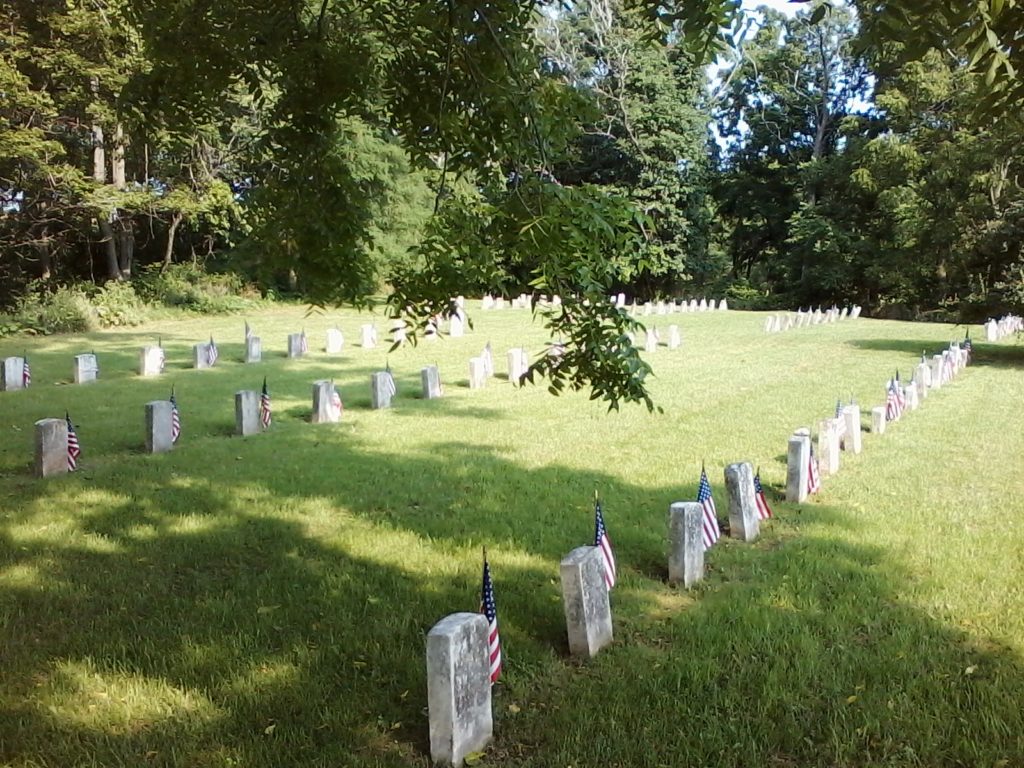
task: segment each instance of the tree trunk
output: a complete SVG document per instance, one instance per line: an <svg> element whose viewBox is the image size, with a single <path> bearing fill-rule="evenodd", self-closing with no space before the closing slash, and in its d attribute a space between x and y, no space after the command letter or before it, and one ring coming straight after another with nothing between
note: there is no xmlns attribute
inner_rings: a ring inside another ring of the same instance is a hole
<svg viewBox="0 0 1024 768"><path fill-rule="evenodd" d="M174 243L176 232L183 219L182 213L175 213L170 224L167 237L167 242L164 257L162 269L165 269L171 265L172 261Z"/></svg>
<svg viewBox="0 0 1024 768"><path fill-rule="evenodd" d="M117 251L117 245L114 231L110 222L102 216L98 217L99 228L103 239L101 241L104 247L106 258L108 278L115 280L122 279Z"/></svg>
<svg viewBox="0 0 1024 768"><path fill-rule="evenodd" d="M135 238L133 222L129 219L122 221L118 231L118 252L119 268L122 278L126 279L130 279L133 269Z"/></svg>
<svg viewBox="0 0 1024 768"><path fill-rule="evenodd" d="M105 149L104 146L104 134L102 126L97 124L92 126L93 144L93 177L96 182L103 185L106 181Z"/></svg>
<svg viewBox="0 0 1024 768"><path fill-rule="evenodd" d="M112 158L112 178L114 187L119 190L123 190L126 185L125 160L125 142L122 125L118 124L115 129L113 155Z"/></svg>

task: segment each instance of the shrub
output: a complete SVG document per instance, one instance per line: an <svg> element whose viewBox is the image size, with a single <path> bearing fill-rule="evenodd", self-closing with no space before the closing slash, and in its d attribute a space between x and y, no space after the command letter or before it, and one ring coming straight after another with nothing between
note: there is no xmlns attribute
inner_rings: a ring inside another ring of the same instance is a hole
<svg viewBox="0 0 1024 768"><path fill-rule="evenodd" d="M117 327L138 325L146 320L146 307L130 283L115 281L111 281L106 284L95 293L91 299L99 324L103 327Z"/></svg>
<svg viewBox="0 0 1024 768"><path fill-rule="evenodd" d="M209 273L193 265L179 264L162 269L158 264L146 269L138 283L139 292L149 302L201 312L224 313L239 311L249 308L258 300L258 294L246 286L238 275Z"/></svg>
<svg viewBox="0 0 1024 768"><path fill-rule="evenodd" d="M41 334L47 334L67 332L82 332L94 330L99 326L98 317L87 296L81 289L75 286L61 286L53 290L49 290L39 283L34 283L18 302L14 310L9 316L9 321L20 331Z"/></svg>

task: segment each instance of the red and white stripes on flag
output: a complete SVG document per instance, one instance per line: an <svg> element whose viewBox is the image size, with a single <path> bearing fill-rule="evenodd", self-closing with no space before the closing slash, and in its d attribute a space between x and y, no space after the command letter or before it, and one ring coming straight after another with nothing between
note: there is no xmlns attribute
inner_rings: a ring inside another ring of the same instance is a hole
<svg viewBox="0 0 1024 768"><path fill-rule="evenodd" d="M480 610L488 620L488 649L490 681L492 685L500 675L502 667L502 656L493 584L485 551L484 556L482 593Z"/></svg>
<svg viewBox="0 0 1024 768"><path fill-rule="evenodd" d="M703 509L703 541L705 549L709 549L721 536L716 509L712 494L711 487L706 474L706 469L702 467L697 499Z"/></svg>
<svg viewBox="0 0 1024 768"><path fill-rule="evenodd" d="M758 516L760 520L766 520L772 518L773 514L766 500L758 469L754 477L755 500Z"/></svg>
<svg viewBox="0 0 1024 768"><path fill-rule="evenodd" d="M331 405L336 415L340 418L343 412L343 404L339 393L332 382Z"/></svg>
<svg viewBox="0 0 1024 768"><path fill-rule="evenodd" d="M272 420L272 413L271 398L268 390L266 378L263 383L259 406L260 412L260 421L264 430L270 427Z"/></svg>
<svg viewBox="0 0 1024 768"><path fill-rule="evenodd" d="M81 452L79 441L75 430L67 412L66 415L67 437L67 458L69 471L76 471L77 465Z"/></svg>
<svg viewBox="0 0 1024 768"><path fill-rule="evenodd" d="M171 407L171 431L172 445L177 443L181 433L181 422L180 415L173 388L169 400Z"/></svg>
<svg viewBox="0 0 1024 768"><path fill-rule="evenodd" d="M809 439L808 465L807 482L807 490L808 494L814 494L820 491L821 483L817 457L815 455L813 445L813 440Z"/></svg>
<svg viewBox="0 0 1024 768"><path fill-rule="evenodd" d="M207 346L207 362L208 366L213 367L219 358L219 352L211 334L210 342Z"/></svg>
<svg viewBox="0 0 1024 768"><path fill-rule="evenodd" d="M27 356L22 358L23 362L22 379L22 384L25 388L29 387L32 381L31 368Z"/></svg>
<svg viewBox="0 0 1024 768"><path fill-rule="evenodd" d="M308 345L308 341L305 330L303 329L300 335L299 344L299 350L302 355L307 355L309 350Z"/></svg>
<svg viewBox="0 0 1024 768"><path fill-rule="evenodd" d="M613 588L616 582L617 572L616 563L612 546L605 525L599 498L595 495L595 542L594 546L600 549L604 567L604 576L606 585L609 590Z"/></svg>

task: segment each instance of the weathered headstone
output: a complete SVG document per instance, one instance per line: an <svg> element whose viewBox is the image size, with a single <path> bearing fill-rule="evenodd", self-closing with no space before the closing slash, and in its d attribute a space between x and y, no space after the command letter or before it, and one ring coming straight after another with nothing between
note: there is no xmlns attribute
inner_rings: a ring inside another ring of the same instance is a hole
<svg viewBox="0 0 1024 768"><path fill-rule="evenodd" d="M470 389L479 389L485 386L487 378L485 360L481 357L475 357L470 359L469 364L469 385Z"/></svg>
<svg viewBox="0 0 1024 768"><path fill-rule="evenodd" d="M513 348L508 351L507 355L508 377L509 381L519 386L521 379L527 368L526 351L520 348Z"/></svg>
<svg viewBox="0 0 1024 768"><path fill-rule="evenodd" d="M4 391L12 391L24 389L24 358L20 357L8 357L1 362L0 381Z"/></svg>
<svg viewBox="0 0 1024 768"><path fill-rule="evenodd" d="M999 327L997 323L994 319L990 319L985 325L986 341L991 342L995 342L999 341Z"/></svg>
<svg viewBox="0 0 1024 768"><path fill-rule="evenodd" d="M140 376L155 376L159 375L163 372L165 359L165 354L164 349L160 346L144 346L140 353L140 361L139 372Z"/></svg>
<svg viewBox="0 0 1024 768"><path fill-rule="evenodd" d="M305 333L293 333L288 335L287 340L287 358L301 358L306 354L307 348L306 343L304 343Z"/></svg>
<svg viewBox="0 0 1024 768"><path fill-rule="evenodd" d="M312 423L337 423L342 415L336 405L334 382L327 380L314 381L312 392Z"/></svg>
<svg viewBox="0 0 1024 768"><path fill-rule="evenodd" d="M261 362L262 350L260 336L248 336L246 339L245 363L256 363Z"/></svg>
<svg viewBox="0 0 1024 768"><path fill-rule="evenodd" d="M677 502L670 505L669 514L669 553L668 557L669 583L681 583L688 588L704 578L703 508L701 504L696 502Z"/></svg>
<svg viewBox="0 0 1024 768"><path fill-rule="evenodd" d="M608 589L605 581L603 555L599 547L583 546L573 550L561 561L560 572L564 611L566 620L570 654L592 657L612 640L612 623Z"/></svg>
<svg viewBox="0 0 1024 768"><path fill-rule="evenodd" d="M482 613L456 613L446 617L432 627L427 636L426 649L429 725L431 759L434 764L462 766L466 756L482 750L492 739L493 728L488 646L488 621Z"/></svg>
<svg viewBox="0 0 1024 768"><path fill-rule="evenodd" d="M361 326L361 347L368 349L374 348L376 346L377 338L376 330L373 324L365 324Z"/></svg>
<svg viewBox="0 0 1024 768"><path fill-rule="evenodd" d="M927 363L923 362L915 368L914 380L917 385L919 398L923 399L927 397L928 390L931 385L931 368Z"/></svg>
<svg viewBox="0 0 1024 768"><path fill-rule="evenodd" d="M886 406L877 406L872 408L872 434L884 434L887 425L886 412Z"/></svg>
<svg viewBox="0 0 1024 768"><path fill-rule="evenodd" d="M35 446L34 473L36 477L42 478L69 473L67 420L59 418L47 418L35 422Z"/></svg>
<svg viewBox="0 0 1024 768"><path fill-rule="evenodd" d="M907 409L912 411L918 409L919 405L918 390L916 382L912 381L904 388L904 398Z"/></svg>
<svg viewBox="0 0 1024 768"><path fill-rule="evenodd" d="M381 409L390 408L392 403L392 399L396 393L394 378L390 371L379 371L371 374L371 409Z"/></svg>
<svg viewBox="0 0 1024 768"><path fill-rule="evenodd" d="M932 388L939 389L943 386L943 359L942 355L934 355L931 360L931 384Z"/></svg>
<svg viewBox="0 0 1024 768"><path fill-rule="evenodd" d="M74 356L73 380L77 384L85 383L97 380L98 374L98 363L95 354L90 353Z"/></svg>
<svg viewBox="0 0 1024 768"><path fill-rule="evenodd" d="M719 303L719 311L727 311L728 309L728 305L727 300L723 298Z"/></svg>
<svg viewBox="0 0 1024 768"><path fill-rule="evenodd" d="M464 319L460 310L451 316L449 323L449 335L454 338L464 337Z"/></svg>
<svg viewBox="0 0 1024 768"><path fill-rule="evenodd" d="M259 413L260 394L255 391L247 390L236 392L235 399L236 434L242 436L258 434L261 428Z"/></svg>
<svg viewBox="0 0 1024 768"><path fill-rule="evenodd" d="M208 343L193 344L193 367L196 369L206 369L210 368L210 347Z"/></svg>
<svg viewBox="0 0 1024 768"><path fill-rule="evenodd" d="M843 407L842 415L845 421L845 436L842 443L843 450L856 454L860 454L862 450L861 413L859 405L854 404Z"/></svg>
<svg viewBox="0 0 1024 768"><path fill-rule="evenodd" d="M753 542L759 535L759 519L755 496L753 467L748 461L728 465L725 469L724 474L729 506L730 536L745 542Z"/></svg>
<svg viewBox="0 0 1024 768"><path fill-rule="evenodd" d="M173 436L172 415L173 407L170 401L162 400L145 403L145 424L146 428L145 445L147 453L153 454L170 451L174 446Z"/></svg>
<svg viewBox="0 0 1024 768"><path fill-rule="evenodd" d="M442 391L438 366L427 366L421 369L421 378L423 399L434 399L442 396Z"/></svg>
<svg viewBox="0 0 1024 768"><path fill-rule="evenodd" d="M681 346L681 337L678 325L669 325L668 349L675 350Z"/></svg>
<svg viewBox="0 0 1024 768"><path fill-rule="evenodd" d="M788 441L786 500L799 503L806 500L808 493L808 477L810 454L810 429L802 428L795 431Z"/></svg>
<svg viewBox="0 0 1024 768"><path fill-rule="evenodd" d="M818 440L818 454L820 472L824 476L837 474L839 469L839 434L834 419L830 418L819 421Z"/></svg>
<svg viewBox="0 0 1024 768"><path fill-rule="evenodd" d="M657 330L653 328L646 329L645 344L645 351L649 353L656 352L658 347L658 339Z"/></svg>

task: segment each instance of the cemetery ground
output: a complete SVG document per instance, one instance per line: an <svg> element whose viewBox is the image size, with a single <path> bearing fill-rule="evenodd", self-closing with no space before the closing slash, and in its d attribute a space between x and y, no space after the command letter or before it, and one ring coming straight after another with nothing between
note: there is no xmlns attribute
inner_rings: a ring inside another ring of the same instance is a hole
<svg viewBox="0 0 1024 768"><path fill-rule="evenodd" d="M907 380L923 349L930 355L964 335L964 328L859 319L766 337L759 314L732 312L642 318L649 323L681 325L683 349L654 353L651 389L662 415L631 406L613 414L581 392L554 398L537 385L518 390L503 379L505 350L522 344L535 356L547 337L526 311L481 312L468 302L475 329L463 337L389 351L355 347L366 314L345 311L306 316L301 308L274 309L251 317L190 318L82 336L0 340L0 356L28 353L34 378L29 391L0 393L0 761L9 766L426 766L428 762L424 634L443 615L479 607L481 547L488 547L506 664L494 694L495 740L480 763L501 766L1020 766L1024 760L1024 349L1012 339L987 345L974 327L975 357L968 369L855 455L804 505L783 503L786 441L793 430L832 415L837 398L860 402L866 427L896 368ZM691 592L665 584L668 504L695 498L702 461L707 467L722 520L727 516L722 467L745 459L759 466L776 516L751 546L725 539L707 553L708 577ZM559 558L592 539L594 489L600 492L620 574L611 598L616 640L589 663L568 658L558 580ZM31 477L33 422L69 410L83 449L78 473L44 481ZM144 402L167 397L173 384L181 412L183 438L169 455L143 454ZM267 434L233 437L235 391L260 388L266 374L275 418ZM311 384L333 377L346 405L341 424L309 424ZM390 361L399 392L391 410L370 411L369 376ZM483 390L468 390L468 361L491 340L498 374ZM138 378L138 351L160 334L169 357L165 374ZM222 357L213 370L191 370L191 347L214 333ZM91 351L99 357L100 381L71 385L72 355ZM438 363L445 389L441 400L420 400L420 367ZM242 365L244 318L263 339L263 363ZM286 360L286 335L307 328L310 356ZM324 330L338 322L346 337L341 355L323 354Z"/></svg>

